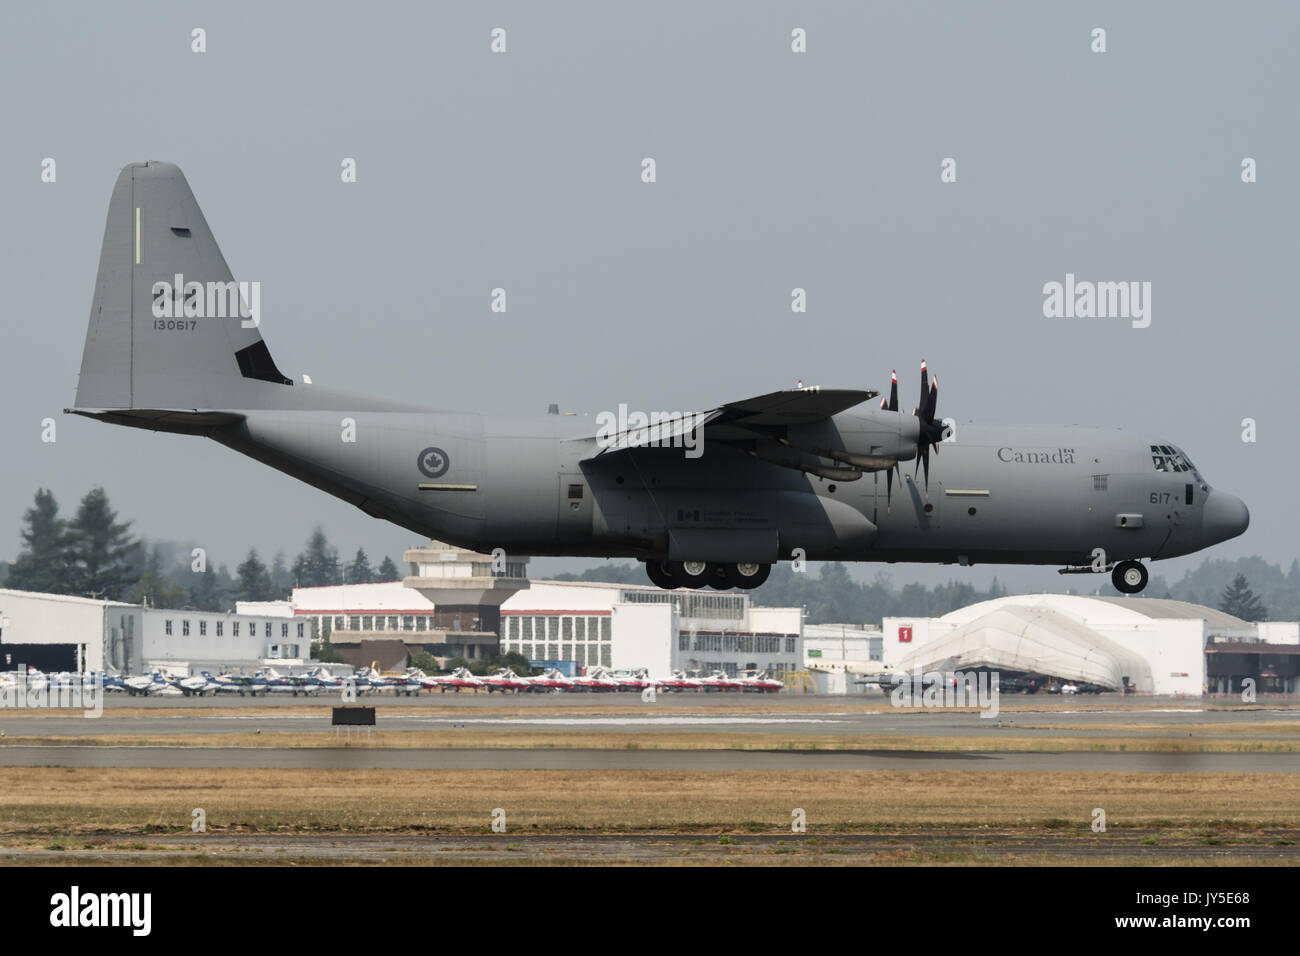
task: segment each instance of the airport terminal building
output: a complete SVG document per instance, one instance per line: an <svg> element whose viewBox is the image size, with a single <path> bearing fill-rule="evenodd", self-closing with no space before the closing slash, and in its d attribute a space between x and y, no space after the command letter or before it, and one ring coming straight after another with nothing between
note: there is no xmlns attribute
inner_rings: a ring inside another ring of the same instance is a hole
<svg viewBox="0 0 1300 956"><path fill-rule="evenodd" d="M502 652L518 652L537 666L556 666L576 672L597 665L618 671L646 669L652 677L667 677L676 671L736 674L746 670L761 670L778 677L802 666L802 608L755 608L744 593L708 591L665 591L652 586L574 582L533 581L504 600L497 612L500 631L483 631L479 613L461 609L450 619L418 590L400 582L295 589L285 609L341 649L359 647L357 663L394 664L373 655L399 642L412 652L422 650L440 657L461 656L477 660Z"/></svg>

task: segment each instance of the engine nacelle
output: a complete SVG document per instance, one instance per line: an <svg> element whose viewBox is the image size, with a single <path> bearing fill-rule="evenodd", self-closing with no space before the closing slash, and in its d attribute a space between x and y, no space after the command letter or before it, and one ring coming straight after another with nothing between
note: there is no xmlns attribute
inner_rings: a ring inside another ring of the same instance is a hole
<svg viewBox="0 0 1300 956"><path fill-rule="evenodd" d="M793 426L788 429L785 443L791 447L866 471L878 471L893 467L898 462L916 458L920 431L920 420L913 414L886 410L854 411L839 414L828 420L814 424Z"/></svg>

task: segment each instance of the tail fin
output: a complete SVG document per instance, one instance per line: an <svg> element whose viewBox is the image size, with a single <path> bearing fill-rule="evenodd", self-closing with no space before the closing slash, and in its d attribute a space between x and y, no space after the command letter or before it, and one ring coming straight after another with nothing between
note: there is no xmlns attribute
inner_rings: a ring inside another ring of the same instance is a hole
<svg viewBox="0 0 1300 956"><path fill-rule="evenodd" d="M256 326L256 309L246 293L256 287L237 285L180 168L167 162L129 164L120 172L110 203L76 396L76 412L94 415L121 410L142 410L140 415L102 415L114 419L159 417L154 412L266 407L265 389L294 384L279 372Z"/></svg>

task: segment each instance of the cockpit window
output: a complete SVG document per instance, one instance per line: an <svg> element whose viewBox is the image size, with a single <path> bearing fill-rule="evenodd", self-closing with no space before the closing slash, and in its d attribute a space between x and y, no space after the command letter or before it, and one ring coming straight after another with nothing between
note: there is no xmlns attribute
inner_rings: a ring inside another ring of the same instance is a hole
<svg viewBox="0 0 1300 956"><path fill-rule="evenodd" d="M1150 449L1155 472L1195 472L1195 468L1185 454L1173 446L1165 445L1151 445Z"/></svg>

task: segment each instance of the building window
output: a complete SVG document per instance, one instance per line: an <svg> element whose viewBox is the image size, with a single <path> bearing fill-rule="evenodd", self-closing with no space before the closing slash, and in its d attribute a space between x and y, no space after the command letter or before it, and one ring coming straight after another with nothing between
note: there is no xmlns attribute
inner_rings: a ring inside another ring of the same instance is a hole
<svg viewBox="0 0 1300 956"><path fill-rule="evenodd" d="M387 617L389 631L390 630L398 630L398 617L395 615Z"/></svg>
<svg viewBox="0 0 1300 956"><path fill-rule="evenodd" d="M297 625L297 637L301 638L304 637L304 623L300 622Z"/></svg>
<svg viewBox="0 0 1300 956"><path fill-rule="evenodd" d="M348 617L348 629L353 631L360 629L360 617L356 615L352 615Z"/></svg>
<svg viewBox="0 0 1300 956"><path fill-rule="evenodd" d="M601 659L601 664L606 667L611 667L611 649L609 645L600 645Z"/></svg>
<svg viewBox="0 0 1300 956"><path fill-rule="evenodd" d="M516 615L506 619L507 630L511 640L518 641L520 636L520 620Z"/></svg>
<svg viewBox="0 0 1300 956"><path fill-rule="evenodd" d="M204 620L199 620L199 632L200 636L206 636L207 631L206 626L207 622Z"/></svg>
<svg viewBox="0 0 1300 956"><path fill-rule="evenodd" d="M165 622L165 634L169 636L173 635L173 623L171 619L167 619Z"/></svg>
<svg viewBox="0 0 1300 956"><path fill-rule="evenodd" d="M558 617L549 617L547 620L548 639L552 641L557 640L559 636L559 621Z"/></svg>
<svg viewBox="0 0 1300 956"><path fill-rule="evenodd" d="M264 633L266 638L270 638L272 635L272 624L270 621L266 621L264 628Z"/></svg>
<svg viewBox="0 0 1300 956"><path fill-rule="evenodd" d="M385 630L385 620L384 616L376 616L374 620L374 630Z"/></svg>
<svg viewBox="0 0 1300 956"><path fill-rule="evenodd" d="M344 617L342 616L334 616L333 630L342 630L345 628Z"/></svg>
<svg viewBox="0 0 1300 956"><path fill-rule="evenodd" d="M598 663L599 653L599 644L587 644L586 659L586 663L589 665L595 665Z"/></svg>
<svg viewBox="0 0 1300 956"><path fill-rule="evenodd" d="M415 617L415 629L418 631L425 631L427 628L427 619L425 615L420 615Z"/></svg>
<svg viewBox="0 0 1300 956"><path fill-rule="evenodd" d="M368 631L374 629L373 622L373 616L366 615L361 618L361 628Z"/></svg>
<svg viewBox="0 0 1300 956"><path fill-rule="evenodd" d="M221 637L223 636L223 624L225 623L219 620L216 624L216 636Z"/></svg>
<svg viewBox="0 0 1300 956"><path fill-rule="evenodd" d="M529 641L533 640L533 618L530 616L524 616L522 619L522 640Z"/></svg>
<svg viewBox="0 0 1300 956"><path fill-rule="evenodd" d="M240 624L237 620L232 622L232 635L235 637L239 637L240 633Z"/></svg>
<svg viewBox="0 0 1300 956"><path fill-rule="evenodd" d="M794 653L796 649L796 637L787 637L785 644L786 644L785 649L786 653Z"/></svg>
<svg viewBox="0 0 1300 956"><path fill-rule="evenodd" d="M190 623L188 619L184 619L182 622L182 636L189 636L190 632Z"/></svg>
<svg viewBox="0 0 1300 956"><path fill-rule="evenodd" d="M600 638L601 642L609 642L611 639L611 618L606 616L600 619Z"/></svg>
<svg viewBox="0 0 1300 956"><path fill-rule="evenodd" d="M414 621L414 616L404 616L402 620L402 629L408 631L413 631L415 626Z"/></svg>

